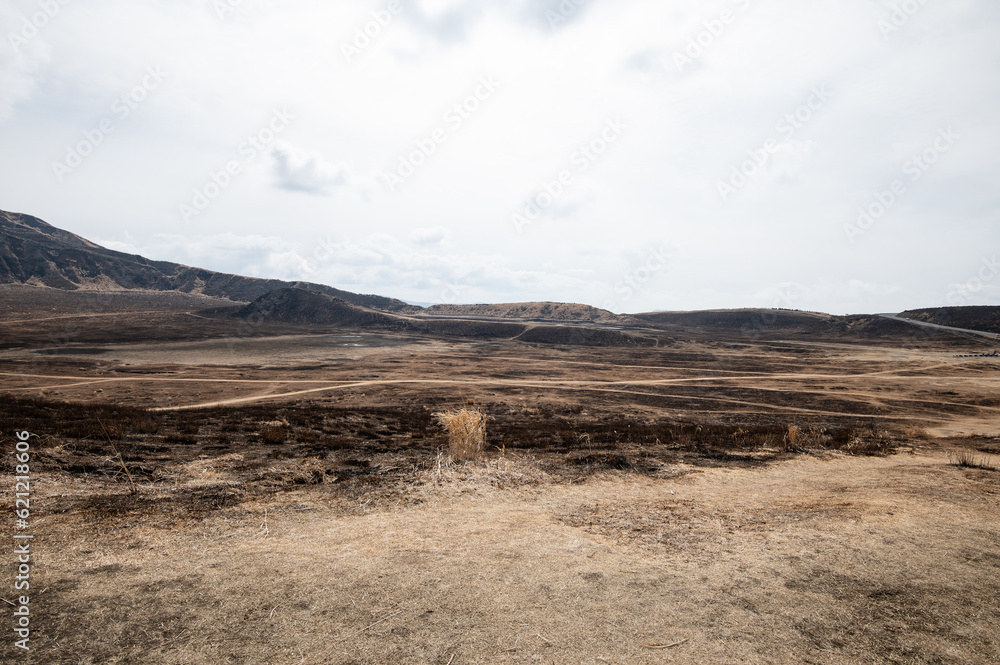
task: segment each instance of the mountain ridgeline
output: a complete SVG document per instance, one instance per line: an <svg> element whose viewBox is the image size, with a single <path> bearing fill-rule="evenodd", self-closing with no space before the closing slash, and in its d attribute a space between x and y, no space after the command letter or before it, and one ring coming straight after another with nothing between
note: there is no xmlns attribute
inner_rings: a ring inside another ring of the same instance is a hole
<svg viewBox="0 0 1000 665"><path fill-rule="evenodd" d="M31 216L0 211L0 284L26 284L72 291L79 290L113 291L123 290L172 291L205 295L240 302L249 302L275 289L295 287L327 294L357 305L387 311L405 311L417 309L400 300L373 295L361 295L318 284L246 277L207 270L164 261L155 261L139 256L107 249Z"/></svg>
<svg viewBox="0 0 1000 665"><path fill-rule="evenodd" d="M244 277L110 250L32 216L0 211L0 287L7 284L8 311L18 302L33 303L48 314L62 310L77 315L87 309L85 304L99 294L107 311L127 307L138 297L152 308L166 307L164 298L173 300L168 309L231 322L235 319L284 326L283 330L352 329L483 340L510 340L538 344L610 346L639 346L669 344L676 338L694 335L734 341L760 339L862 339L893 343L954 334L917 327L905 321L873 315L842 316L789 310L743 309L620 315L587 305L551 302L468 305L434 305L425 309L391 297L358 294L315 283ZM904 312L911 319L970 329L1000 332L1000 307L955 307ZM190 319L174 321L177 328L190 327Z"/></svg>

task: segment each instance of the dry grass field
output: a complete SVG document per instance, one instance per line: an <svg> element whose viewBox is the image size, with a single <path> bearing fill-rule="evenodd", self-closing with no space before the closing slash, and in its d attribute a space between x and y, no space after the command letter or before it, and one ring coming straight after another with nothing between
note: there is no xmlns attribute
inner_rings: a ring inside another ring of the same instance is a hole
<svg viewBox="0 0 1000 665"><path fill-rule="evenodd" d="M167 312L159 305L80 315L65 339L66 312L0 323L0 428L5 482L14 487L13 431L32 431L31 652L16 650L12 631L0 643L0 661L39 665L200 664L737 663L1000 663L1000 493L995 463L1000 457L1000 358L957 358L986 344L965 338L860 339L728 333L706 330L652 336L655 346L598 347L263 326L248 337L199 314L193 300ZM485 413L485 450L476 462L450 460L448 434L435 414L465 408ZM16 562L8 553L0 599L13 602ZM14 511L13 492L4 487L5 511Z"/></svg>

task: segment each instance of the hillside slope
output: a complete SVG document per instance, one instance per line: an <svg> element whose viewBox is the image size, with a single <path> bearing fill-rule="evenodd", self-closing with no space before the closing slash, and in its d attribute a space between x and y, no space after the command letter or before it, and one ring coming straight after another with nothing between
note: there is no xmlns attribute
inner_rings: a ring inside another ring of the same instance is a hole
<svg viewBox="0 0 1000 665"><path fill-rule="evenodd" d="M405 330L410 327L407 319L353 304L341 298L314 291L289 287L270 291L234 313L235 316L251 321L272 321L282 323L305 325L329 325L333 326L375 328L386 330Z"/></svg>
<svg viewBox="0 0 1000 665"><path fill-rule="evenodd" d="M931 308L907 311L900 314L900 316L918 321L940 325L986 332L1000 333L1000 306L965 306L957 307Z"/></svg>
<svg viewBox="0 0 1000 665"><path fill-rule="evenodd" d="M868 341L898 344L933 339L946 343L962 344L964 338L948 331L920 330L905 322L876 315L859 315L839 316L820 313L789 310L757 309L736 309L732 310L710 310L686 312L660 312L637 314L632 317L648 326L675 335L705 335L722 339L786 339L828 341L862 339Z"/></svg>
<svg viewBox="0 0 1000 665"><path fill-rule="evenodd" d="M87 290L91 291L126 290L175 291L225 298L246 303L276 289L294 287L325 293L360 306L389 311L412 311L417 309L399 300L373 295L361 295L318 284L246 277L207 270L164 261L157 261L104 248L76 235L60 229L32 216L0 211L0 284L26 284L68 290Z"/></svg>

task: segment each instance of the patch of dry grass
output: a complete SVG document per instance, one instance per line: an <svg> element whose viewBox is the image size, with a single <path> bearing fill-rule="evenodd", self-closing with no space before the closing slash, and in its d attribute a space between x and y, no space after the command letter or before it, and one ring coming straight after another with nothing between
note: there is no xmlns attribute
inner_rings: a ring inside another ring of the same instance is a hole
<svg viewBox="0 0 1000 665"><path fill-rule="evenodd" d="M430 468L418 474L416 484L426 489L450 486L466 489L476 489L495 488L502 489L541 484L552 482L552 477L543 471L532 458L521 455L512 455L502 449L499 455L474 465L458 464L440 452L435 464Z"/></svg>
<svg viewBox="0 0 1000 665"><path fill-rule="evenodd" d="M485 444L487 415L477 408L473 407L433 414L447 431L449 442L449 452L452 460L477 461L481 457Z"/></svg>
<svg viewBox="0 0 1000 665"><path fill-rule="evenodd" d="M261 438L265 443L274 444L284 443L287 436L288 427L287 423L278 421L264 423L260 431Z"/></svg>
<svg viewBox="0 0 1000 665"><path fill-rule="evenodd" d="M996 458L986 455L978 456L971 451L965 450L950 455L950 460L952 465L964 468L971 468L989 471L996 471L1000 470L1000 465L998 465Z"/></svg>

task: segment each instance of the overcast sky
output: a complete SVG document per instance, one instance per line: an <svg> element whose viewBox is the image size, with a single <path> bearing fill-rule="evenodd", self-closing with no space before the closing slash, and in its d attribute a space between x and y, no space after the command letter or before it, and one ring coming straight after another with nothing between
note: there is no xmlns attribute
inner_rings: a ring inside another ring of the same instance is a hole
<svg viewBox="0 0 1000 665"><path fill-rule="evenodd" d="M302 0L4 0L0 13L0 209L28 213L114 249L243 275L305 280L420 302L579 301L621 312L760 306L854 313L954 304L1000 304L1000 4L993 0L541 0L408 0L346 3Z"/></svg>

